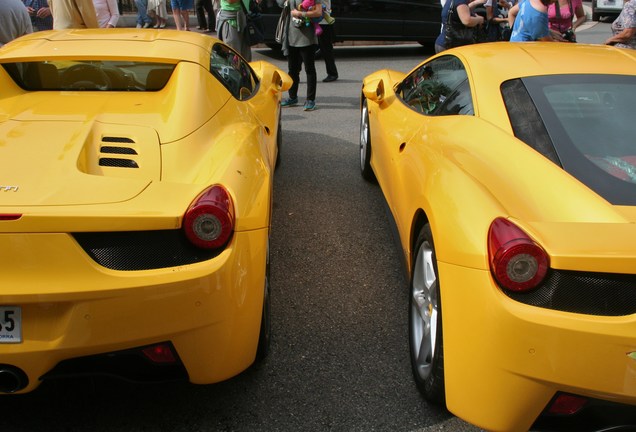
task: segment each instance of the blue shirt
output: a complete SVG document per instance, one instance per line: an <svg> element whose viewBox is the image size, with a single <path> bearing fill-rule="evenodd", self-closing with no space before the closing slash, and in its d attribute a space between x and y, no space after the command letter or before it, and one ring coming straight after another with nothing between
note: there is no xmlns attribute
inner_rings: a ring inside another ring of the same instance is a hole
<svg viewBox="0 0 636 432"><path fill-rule="evenodd" d="M512 42L535 41L549 35L548 18L547 12L542 12L537 10L531 5L530 0L524 0L520 3L518 13L515 19L510 40Z"/></svg>

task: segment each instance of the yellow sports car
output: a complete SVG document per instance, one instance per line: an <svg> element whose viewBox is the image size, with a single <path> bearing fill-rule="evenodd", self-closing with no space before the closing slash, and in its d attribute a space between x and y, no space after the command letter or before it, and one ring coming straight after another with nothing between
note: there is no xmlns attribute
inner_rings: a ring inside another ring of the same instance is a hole
<svg viewBox="0 0 636 432"><path fill-rule="evenodd" d="M270 331L268 275L273 176L281 140L280 97L292 82L287 74L267 62L248 63L216 38L190 32L111 29L39 32L17 39L0 50L0 393L31 392L42 380L78 374L107 374L140 381L187 379L194 383L211 383L233 377L267 353Z"/></svg>
<svg viewBox="0 0 636 432"><path fill-rule="evenodd" d="M413 376L425 399L446 405L452 413L484 429L494 431L555 430L564 429L582 431L636 424L636 135L636 51L608 47L546 43L482 44L446 51L428 59L407 74L383 69L364 78L361 101L360 161L362 176L379 183L397 230L410 282L409 338Z"/></svg>

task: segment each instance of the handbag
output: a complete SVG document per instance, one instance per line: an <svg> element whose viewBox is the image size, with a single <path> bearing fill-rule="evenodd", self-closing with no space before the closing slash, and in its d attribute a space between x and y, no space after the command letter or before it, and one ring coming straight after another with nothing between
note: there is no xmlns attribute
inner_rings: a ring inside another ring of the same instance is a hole
<svg viewBox="0 0 636 432"><path fill-rule="evenodd" d="M282 44L288 29L289 22L290 8L288 2L286 1L283 6L277 25L275 33L275 41L280 44Z"/></svg>
<svg viewBox="0 0 636 432"><path fill-rule="evenodd" d="M451 1L445 25L445 48L447 49L451 48L475 43L475 30L471 27L466 27L460 20L455 9L454 0L449 0Z"/></svg>
<svg viewBox="0 0 636 432"><path fill-rule="evenodd" d="M249 37L250 47L264 42L265 38L264 36L265 30L264 22L258 6L254 1L250 1L250 10L248 11L244 5L243 1L240 1L246 15L247 21L247 26Z"/></svg>

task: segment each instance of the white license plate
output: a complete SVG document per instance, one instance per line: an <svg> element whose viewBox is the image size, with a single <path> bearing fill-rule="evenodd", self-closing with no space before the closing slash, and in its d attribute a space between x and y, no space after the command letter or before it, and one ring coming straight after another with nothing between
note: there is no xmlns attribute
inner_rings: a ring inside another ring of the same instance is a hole
<svg viewBox="0 0 636 432"><path fill-rule="evenodd" d="M18 306L0 306L0 343L22 343L21 313L21 308Z"/></svg>

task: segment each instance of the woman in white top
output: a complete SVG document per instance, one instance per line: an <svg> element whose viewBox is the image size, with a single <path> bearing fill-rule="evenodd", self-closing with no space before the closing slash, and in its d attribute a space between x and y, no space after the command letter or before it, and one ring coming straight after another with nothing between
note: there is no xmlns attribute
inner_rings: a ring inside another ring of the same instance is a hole
<svg viewBox="0 0 636 432"><path fill-rule="evenodd" d="M117 0L93 0L93 2L97 18L98 24L100 28L112 28L116 27L120 15L118 7Z"/></svg>

